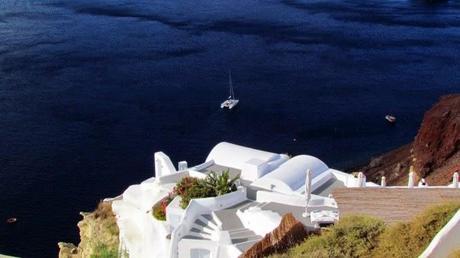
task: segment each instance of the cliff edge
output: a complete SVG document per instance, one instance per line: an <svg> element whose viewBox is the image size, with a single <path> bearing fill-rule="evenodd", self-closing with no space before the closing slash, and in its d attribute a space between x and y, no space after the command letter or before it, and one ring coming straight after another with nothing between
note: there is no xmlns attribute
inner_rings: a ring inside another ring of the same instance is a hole
<svg viewBox="0 0 460 258"><path fill-rule="evenodd" d="M59 258L82 258L105 257L118 257L119 236L119 230L116 222L115 215L112 210L111 202L100 202L95 211L88 213L81 212L83 219L78 224L80 232L80 242L78 246L70 243L64 243L62 242L58 243L59 249Z"/></svg>
<svg viewBox="0 0 460 258"><path fill-rule="evenodd" d="M420 128L413 142L376 158L372 159L370 163L365 167L361 169L369 180L379 183L382 176L386 177L388 185L403 185L407 183L407 177L410 166L414 166L414 170L418 178L426 178L428 184L435 185L446 185L450 183L452 179L452 175L455 171L460 169L460 94L442 96L439 101L429 110L425 114Z"/></svg>

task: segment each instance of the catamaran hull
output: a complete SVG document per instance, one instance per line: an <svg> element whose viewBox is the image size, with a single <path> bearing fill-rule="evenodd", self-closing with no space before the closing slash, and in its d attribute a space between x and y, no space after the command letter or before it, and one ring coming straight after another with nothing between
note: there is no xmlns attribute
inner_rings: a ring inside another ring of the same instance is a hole
<svg viewBox="0 0 460 258"><path fill-rule="evenodd" d="M231 109L237 105L239 101L239 100L228 100L226 101L221 104L221 108L223 109L226 108Z"/></svg>

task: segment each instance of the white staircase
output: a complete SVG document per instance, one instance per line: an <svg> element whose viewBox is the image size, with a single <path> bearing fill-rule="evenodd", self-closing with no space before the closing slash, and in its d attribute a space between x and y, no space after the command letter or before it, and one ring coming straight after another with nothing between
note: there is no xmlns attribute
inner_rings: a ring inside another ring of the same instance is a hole
<svg viewBox="0 0 460 258"><path fill-rule="evenodd" d="M219 228L216 221L214 219L211 214L203 214L198 217L193 224L190 231L188 235L184 236L185 239L198 239L215 240L218 238Z"/></svg>
<svg viewBox="0 0 460 258"><path fill-rule="evenodd" d="M201 215L194 221L188 234L183 237L183 239L208 240L215 241L219 241L219 237L222 231L227 231L231 242L236 248L243 252L262 239L264 237L258 235L250 229L244 227L236 213L237 211L241 212L251 207L257 207L262 208L269 203L265 203L251 202L249 203L245 203L232 208L213 212L213 214L205 214Z"/></svg>

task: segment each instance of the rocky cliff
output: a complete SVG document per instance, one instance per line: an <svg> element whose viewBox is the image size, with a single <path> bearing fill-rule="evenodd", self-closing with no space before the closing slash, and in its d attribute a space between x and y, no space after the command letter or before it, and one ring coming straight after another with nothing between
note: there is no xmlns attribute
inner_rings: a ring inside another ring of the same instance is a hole
<svg viewBox="0 0 460 258"><path fill-rule="evenodd" d="M255 244L239 257L242 258L259 258L266 257L270 255L275 253L279 253L284 251L291 247L304 241L308 234L305 229L303 224L297 220L295 218L291 213L287 213L289 214L284 215L280 223L280 225L271 232L266 234L264 238Z"/></svg>
<svg viewBox="0 0 460 258"><path fill-rule="evenodd" d="M78 224L80 232L80 242L78 247L73 244L60 242L58 245L60 250L59 253L59 258L75 258L118 257L119 233L114 214L112 210L110 202L100 202L96 210L90 213L79 213L84 217Z"/></svg>
<svg viewBox="0 0 460 258"><path fill-rule="evenodd" d="M407 177L410 166L414 166L414 170L418 178L426 178L427 182L432 185L445 185L451 182L453 172L460 169L460 94L442 96L439 101L429 110L425 114L420 128L413 142L400 148L373 159L367 166L361 169L366 175L368 179L376 182L380 181L381 176L386 176L388 185L401 185L407 183Z"/></svg>

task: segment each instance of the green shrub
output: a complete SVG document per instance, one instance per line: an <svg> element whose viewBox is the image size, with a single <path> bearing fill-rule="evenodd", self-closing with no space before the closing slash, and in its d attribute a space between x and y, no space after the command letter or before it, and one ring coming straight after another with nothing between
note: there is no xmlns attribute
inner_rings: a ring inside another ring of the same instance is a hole
<svg viewBox="0 0 460 258"><path fill-rule="evenodd" d="M154 205L152 210L152 214L157 220L164 221L166 220L166 213L165 209L162 208L161 205L157 204L155 205Z"/></svg>
<svg viewBox="0 0 460 258"><path fill-rule="evenodd" d="M175 194L181 196L186 195L187 190L193 186L198 184L199 179L194 177L190 177L188 176L183 178L176 184L176 185L173 191L174 193Z"/></svg>
<svg viewBox="0 0 460 258"><path fill-rule="evenodd" d="M185 209L188 205L191 199L198 198L203 198L215 196L215 195L212 189L208 187L204 184L204 180L192 177L185 177L177 183L174 189L174 194L181 196L180 204L181 208Z"/></svg>
<svg viewBox="0 0 460 258"><path fill-rule="evenodd" d="M405 223L400 223L389 227L381 236L379 246L376 250L375 257L418 257L426 248L437 233L452 217L460 207L460 204L449 203L447 204L439 205L428 209L421 214L415 217L411 222Z"/></svg>
<svg viewBox="0 0 460 258"><path fill-rule="evenodd" d="M155 204L152 209L152 215L158 220L165 221L166 219L166 208L169 204L174 198L174 196L170 195L167 196Z"/></svg>
<svg viewBox="0 0 460 258"><path fill-rule="evenodd" d="M239 175L232 179L230 179L229 170L225 171L224 171L219 175L213 171L210 172L207 176L204 181L206 186L210 188L214 191L215 195L218 196L232 192L237 190L235 183L239 178Z"/></svg>
<svg viewBox="0 0 460 258"><path fill-rule="evenodd" d="M118 253L117 249L113 248L109 248L107 245L101 244L95 247L93 254L91 254L90 258L116 258L118 257Z"/></svg>
<svg viewBox="0 0 460 258"><path fill-rule="evenodd" d="M210 172L205 179L200 179L192 177L185 177L177 183L174 189L173 194L181 196L180 206L184 209L187 207L191 199L200 198L213 197L236 191L237 187L236 188L235 181L239 178L238 176L230 180L229 171L225 171L218 175L214 172Z"/></svg>
<svg viewBox="0 0 460 258"><path fill-rule="evenodd" d="M343 218L335 225L318 236L311 236L303 243L289 250L286 257L313 257L317 258L342 257L370 257L370 254L377 244L377 240L379 236L384 230L384 224L381 220L365 216L349 216Z"/></svg>
<svg viewBox="0 0 460 258"><path fill-rule="evenodd" d="M94 212L89 214L84 217L83 221L79 222L79 226L83 233L80 245L84 247L85 251L82 255L86 257L95 258L110 258L119 256L117 254L119 243L119 230L117 224L116 217L112 209L112 202L100 202L98 206Z"/></svg>
<svg viewBox="0 0 460 258"><path fill-rule="evenodd" d="M187 207L191 199L200 198L212 197L216 196L216 195L212 188L211 188L207 186L206 185L203 180L197 180L195 183L191 184L181 196L180 206L184 209Z"/></svg>

